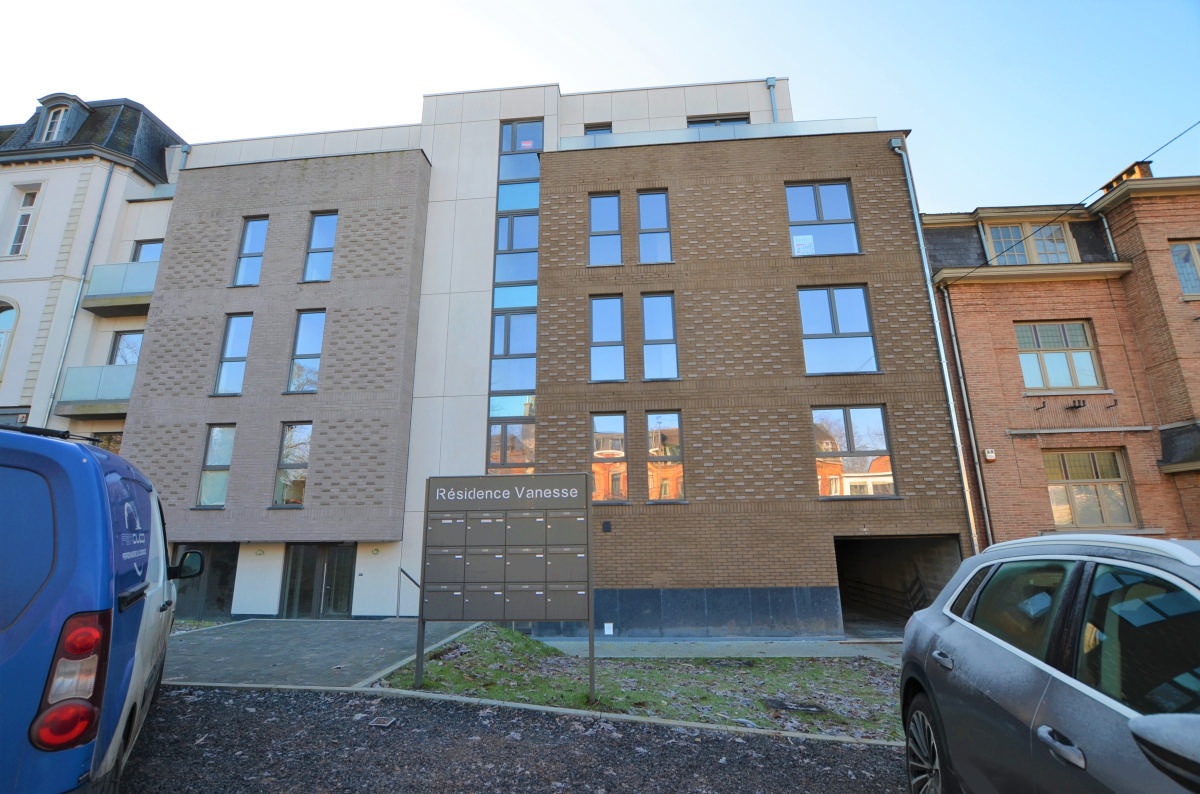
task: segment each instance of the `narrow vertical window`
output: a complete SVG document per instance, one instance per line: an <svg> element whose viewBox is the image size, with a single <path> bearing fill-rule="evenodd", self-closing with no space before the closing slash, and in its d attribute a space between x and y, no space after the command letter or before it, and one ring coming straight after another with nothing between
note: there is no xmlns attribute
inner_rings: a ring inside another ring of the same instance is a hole
<svg viewBox="0 0 1200 794"><path fill-rule="evenodd" d="M534 472L536 445L536 425L530 421L490 422L489 430L488 474L528 474Z"/></svg>
<svg viewBox="0 0 1200 794"><path fill-rule="evenodd" d="M8 252L9 256L16 256L23 253L31 225L38 196L38 190L27 190L22 193L20 204L20 210L17 216L13 234Z"/></svg>
<svg viewBox="0 0 1200 794"><path fill-rule="evenodd" d="M590 215L589 266L620 265L622 261L621 238L619 220L619 196L615 194L595 195L589 197Z"/></svg>
<svg viewBox="0 0 1200 794"><path fill-rule="evenodd" d="M678 378L677 349L675 332L673 295L668 294L642 295L644 334L643 351L644 375L647 380Z"/></svg>
<svg viewBox="0 0 1200 794"><path fill-rule="evenodd" d="M197 500L197 505L204 507L220 507L225 505L235 433L235 425L209 425L208 435Z"/></svg>
<svg viewBox="0 0 1200 794"><path fill-rule="evenodd" d="M294 350L288 384L288 392L313 392L317 390L325 323L325 310L307 311L298 313Z"/></svg>
<svg viewBox="0 0 1200 794"><path fill-rule="evenodd" d="M109 358L109 364L118 366L137 365L145 332L139 330L118 332L114 335L114 339Z"/></svg>
<svg viewBox="0 0 1200 794"><path fill-rule="evenodd" d="M816 460L819 496L885 497L895 495L890 454L882 406L812 409L817 456Z"/></svg>
<svg viewBox="0 0 1200 794"><path fill-rule="evenodd" d="M490 392L532 392L536 385L536 345L537 315L530 312L498 313L493 315L493 342Z"/></svg>
<svg viewBox="0 0 1200 794"><path fill-rule="evenodd" d="M253 320L253 315L232 315L227 317L226 326L221 358L219 364L215 393L219 395L241 394L244 379L248 349Z"/></svg>
<svg viewBox="0 0 1200 794"><path fill-rule="evenodd" d="M666 191L639 193L639 240L640 262L644 264L672 262L671 240L667 196Z"/></svg>
<svg viewBox="0 0 1200 794"><path fill-rule="evenodd" d="M592 297L591 302L591 356L590 377L591 381L619 381L625 379L622 309L622 298L618 296L610 297Z"/></svg>
<svg viewBox="0 0 1200 794"><path fill-rule="evenodd" d="M63 130L63 124L67 111L66 106L59 106L53 108L48 112L47 119L42 138L42 142L51 142L60 140Z"/></svg>
<svg viewBox="0 0 1200 794"><path fill-rule="evenodd" d="M241 244L234 277L234 286L243 286L258 285L260 278L262 261L268 226L268 218L245 219Z"/></svg>
<svg viewBox="0 0 1200 794"><path fill-rule="evenodd" d="M678 412L647 414L648 438L647 456L648 496L649 501L677 501L684 499L684 472L681 431L681 418Z"/></svg>
<svg viewBox="0 0 1200 794"><path fill-rule="evenodd" d="M322 213L313 216L309 242L304 271L304 281L328 281L331 277L334 249L338 220L338 213Z"/></svg>
<svg viewBox="0 0 1200 794"><path fill-rule="evenodd" d="M1200 242L1192 241L1171 244L1173 262L1184 294L1191 295L1200 294Z"/></svg>
<svg viewBox="0 0 1200 794"><path fill-rule="evenodd" d="M833 287L798 290L806 374L877 372L877 366L865 289L861 287Z"/></svg>
<svg viewBox="0 0 1200 794"><path fill-rule="evenodd" d="M628 469L626 455L625 426L625 416L620 414L603 414L592 416L592 431L593 443L592 470L594 485L592 500L596 502L615 501L622 502L628 500Z"/></svg>
<svg viewBox="0 0 1200 794"><path fill-rule="evenodd" d="M15 324L16 314L15 308L9 304L0 302L0 373L3 372L7 351L9 347Z"/></svg>
<svg viewBox="0 0 1200 794"><path fill-rule="evenodd" d="M312 423L290 423L283 426L273 506L303 506L309 465L312 430Z"/></svg>

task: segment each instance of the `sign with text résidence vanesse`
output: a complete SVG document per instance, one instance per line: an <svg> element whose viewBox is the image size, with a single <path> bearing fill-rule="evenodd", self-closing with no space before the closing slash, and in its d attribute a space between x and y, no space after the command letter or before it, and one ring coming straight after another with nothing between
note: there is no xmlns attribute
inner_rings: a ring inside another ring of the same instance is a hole
<svg viewBox="0 0 1200 794"><path fill-rule="evenodd" d="M427 479L426 511L494 510L498 511L529 510L587 509L590 495L587 474L476 476L472 477L436 477Z"/></svg>

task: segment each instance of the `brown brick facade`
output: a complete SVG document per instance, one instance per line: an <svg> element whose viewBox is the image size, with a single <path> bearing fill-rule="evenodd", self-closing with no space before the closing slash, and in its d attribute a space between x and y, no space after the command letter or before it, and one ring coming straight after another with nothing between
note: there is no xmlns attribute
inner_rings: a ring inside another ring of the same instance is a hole
<svg viewBox="0 0 1200 794"><path fill-rule="evenodd" d="M418 308L430 169L421 152L407 151L239 165L184 171L177 189L124 438L124 451L148 470L161 491L173 542L399 540L403 515ZM282 423L312 422L311 460L303 510L271 510ZM237 425L225 508L196 511L198 481L209 424ZM285 394L299 310L326 311L318 391L313 394ZM252 313L254 317L242 394L212 397L228 314ZM337 211L338 223L331 281L301 282L313 213ZM259 285L230 287L246 217L270 218Z"/></svg>
<svg viewBox="0 0 1200 794"><path fill-rule="evenodd" d="M950 535L969 548L964 503L922 268L901 160L888 146L889 133L860 134L683 144L547 154L543 157L539 284L538 471L589 470L592 414L625 414L629 505L594 505L592 525L612 528L595 536L597 588L837 587L839 580L834 538ZM819 499L813 407L883 406L895 476L896 499ZM804 375L797 288L857 284L867 289L880 372L860 375ZM849 180L861 251L860 255L791 257L785 184ZM677 410L681 415L686 498L682 504L648 504L646 413ZM615 383L589 383L589 296L622 295L626 379ZM679 379L644 381L641 295L674 294ZM623 266L587 267L590 193L620 193ZM673 263L638 265L638 192L651 188L668 191Z"/></svg>

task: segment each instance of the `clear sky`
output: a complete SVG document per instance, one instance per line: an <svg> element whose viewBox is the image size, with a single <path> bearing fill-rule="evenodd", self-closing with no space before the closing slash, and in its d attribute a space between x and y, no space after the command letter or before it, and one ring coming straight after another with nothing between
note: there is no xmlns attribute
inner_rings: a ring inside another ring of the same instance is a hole
<svg viewBox="0 0 1200 794"><path fill-rule="evenodd" d="M64 91L89 101L125 97L141 102L190 143L419 122L423 94L557 82L565 93L786 76L797 120L875 116L881 129L911 129L910 150L923 212L968 211L978 206L1074 203L1200 120L1200 0L579 0L373 0L235 0L184 3L129 0L114 6L79 0L8 4L2 15L9 74L0 84L0 125L25 122L45 94ZM1152 157L1155 176L1200 175L1200 126Z"/></svg>

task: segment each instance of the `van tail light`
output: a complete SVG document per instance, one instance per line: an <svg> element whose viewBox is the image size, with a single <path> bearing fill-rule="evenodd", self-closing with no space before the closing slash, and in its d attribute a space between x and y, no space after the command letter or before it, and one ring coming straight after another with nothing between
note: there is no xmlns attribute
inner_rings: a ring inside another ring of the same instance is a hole
<svg viewBox="0 0 1200 794"><path fill-rule="evenodd" d="M91 741L97 733L111 637L111 611L76 613L68 619L61 630L39 710L30 728L30 740L39 749L50 751L68 749Z"/></svg>

